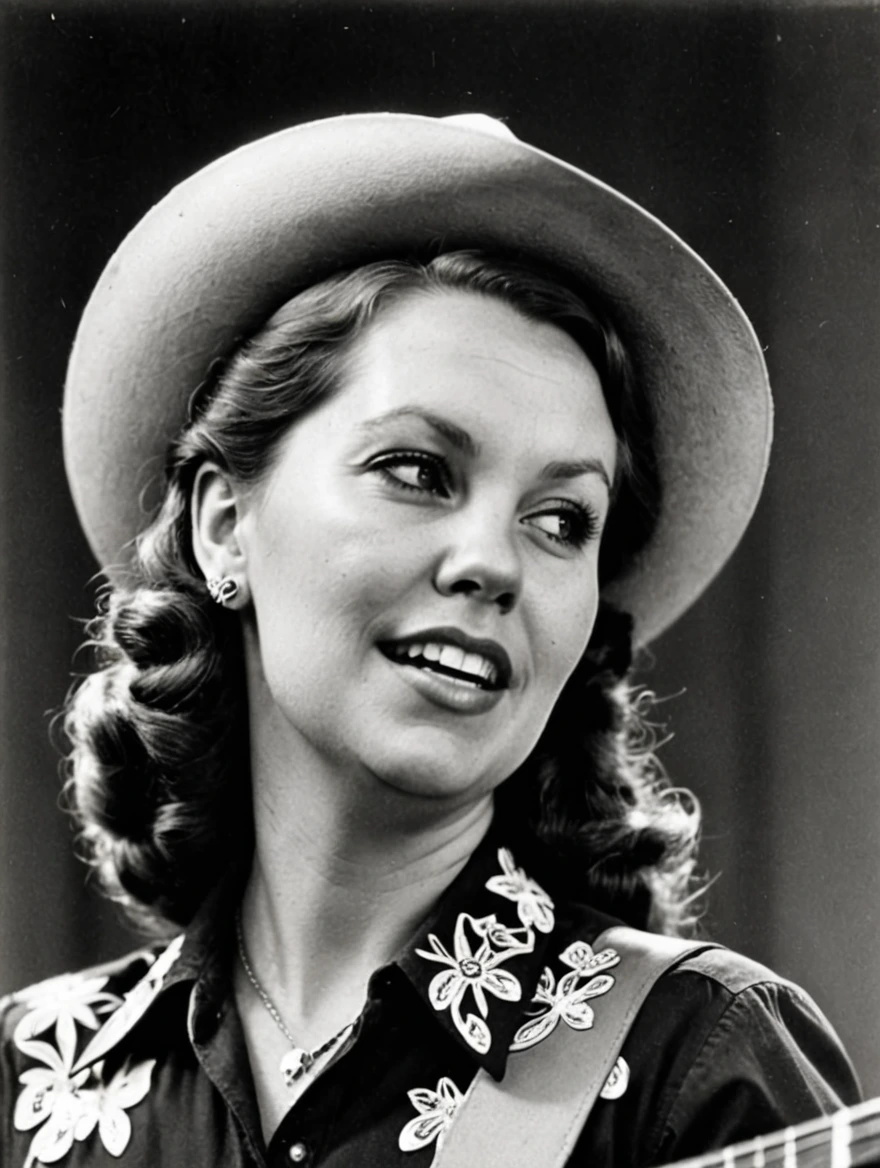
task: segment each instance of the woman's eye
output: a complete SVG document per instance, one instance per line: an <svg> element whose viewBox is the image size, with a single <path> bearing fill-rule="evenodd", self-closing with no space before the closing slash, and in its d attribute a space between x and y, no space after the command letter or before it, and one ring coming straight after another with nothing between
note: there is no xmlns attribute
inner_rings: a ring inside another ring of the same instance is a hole
<svg viewBox="0 0 880 1168"><path fill-rule="evenodd" d="M599 535L601 525L595 511L576 505L570 505L563 508L543 511L529 516L527 522L532 526L537 528L555 542L571 547L579 548Z"/></svg>
<svg viewBox="0 0 880 1168"><path fill-rule="evenodd" d="M397 453L383 457L373 464L376 469L380 470L385 478L398 488L446 497L449 493L448 476L443 460L419 451Z"/></svg>

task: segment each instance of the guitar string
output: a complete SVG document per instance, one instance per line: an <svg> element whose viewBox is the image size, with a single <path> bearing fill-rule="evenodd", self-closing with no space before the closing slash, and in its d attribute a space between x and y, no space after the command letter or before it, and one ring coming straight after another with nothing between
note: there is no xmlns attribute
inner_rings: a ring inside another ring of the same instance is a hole
<svg viewBox="0 0 880 1168"><path fill-rule="evenodd" d="M788 1150L784 1146L766 1147L762 1161L759 1148L744 1150L726 1160L724 1152L711 1153L708 1157L686 1161L670 1168L684 1168L685 1163L692 1168L755 1168L762 1164L767 1168L792 1162L799 1168L833 1168L831 1157L831 1142L830 1137L804 1146L803 1140L797 1141L796 1146ZM865 1135L857 1135L849 1141L850 1165L854 1168L880 1162L880 1132L872 1132Z"/></svg>
<svg viewBox="0 0 880 1168"><path fill-rule="evenodd" d="M669 1168L756 1168L763 1163L766 1168L792 1161L800 1168L833 1168L831 1157L832 1126L829 1116L825 1121L810 1121L811 1124L822 1122L821 1128L799 1134L797 1128L783 1131L719 1151L684 1161ZM869 1164L868 1158L880 1160L880 1113L880 1100L857 1106L859 1112L866 1111L865 1115L853 1114L849 1122L849 1139L847 1143L852 1168Z"/></svg>

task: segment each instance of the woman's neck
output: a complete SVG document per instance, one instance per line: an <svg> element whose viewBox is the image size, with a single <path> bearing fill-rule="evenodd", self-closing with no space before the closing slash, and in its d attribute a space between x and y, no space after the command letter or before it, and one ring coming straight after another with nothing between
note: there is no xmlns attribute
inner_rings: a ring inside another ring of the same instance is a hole
<svg viewBox="0 0 880 1168"><path fill-rule="evenodd" d="M362 778L327 774L319 760L286 756L284 768L266 758L254 760L256 849L242 908L243 933L250 964L300 1046L313 1048L358 1014L372 972L395 956L465 864L492 822L491 796L447 812L438 801L423 801L413 807L413 797Z"/></svg>

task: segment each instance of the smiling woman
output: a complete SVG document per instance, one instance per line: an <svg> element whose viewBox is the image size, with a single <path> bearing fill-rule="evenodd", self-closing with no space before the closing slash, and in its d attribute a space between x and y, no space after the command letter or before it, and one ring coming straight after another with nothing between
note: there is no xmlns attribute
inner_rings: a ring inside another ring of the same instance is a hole
<svg viewBox="0 0 880 1168"><path fill-rule="evenodd" d="M596 373L580 349L552 326L527 320L507 305L457 292L407 300L382 313L353 349L344 388L301 420L286 437L262 489L237 495L220 468L204 463L196 483L195 555L205 576L245 577L257 622L244 624L249 682L271 698L253 711L251 726L258 745L272 738L272 730L255 723L277 709L311 749L301 768L323 789L363 772L409 791L472 799L484 796L527 758L566 679L586 648L598 602L598 537L608 504L608 488L596 474L548 484L541 468L574 458L582 447L613 473L616 441ZM464 685L423 658L398 659L396 646L444 640L431 629L452 624L461 648L480 637L512 663L502 686ZM465 453L450 444L451 428L469 436ZM549 392L555 401L539 431L534 425ZM445 419L443 434L413 410Z"/></svg>
<svg viewBox="0 0 880 1168"><path fill-rule="evenodd" d="M698 809L659 772L630 677L632 653L687 606L729 554L747 521L764 472L770 406L757 342L728 293L678 239L612 191L488 126L376 117L335 120L279 135L218 163L171 194L121 246L87 310L72 360L65 417L70 477L87 530L112 582L89 632L97 666L68 699L69 798L87 858L134 919L171 944L15 995L6 1003L2 1088L17 1103L0 1145L12 1161L212 1165L305 1162L330 1166L450 1163L656 1164L802 1119L856 1097L851 1069L826 1021L800 991L738 955L659 944L692 925ZM576 1064L596 1086L557 1148L541 1100L574 1078ZM480 1106L500 1117L506 1101L538 1124L525 1143L515 1124L494 1150L471 1140ZM149 520L138 514L139 470L160 450L166 467L160 502ZM637 1013L626 995L659 953L672 962ZM633 1024L607 1039L618 1008ZM467 245L438 248L438 233Z"/></svg>

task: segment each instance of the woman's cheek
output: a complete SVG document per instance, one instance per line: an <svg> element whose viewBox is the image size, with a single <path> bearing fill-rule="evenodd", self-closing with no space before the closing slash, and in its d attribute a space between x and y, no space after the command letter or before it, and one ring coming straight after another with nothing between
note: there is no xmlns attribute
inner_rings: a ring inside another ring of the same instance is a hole
<svg viewBox="0 0 880 1168"><path fill-rule="evenodd" d="M561 602L547 607L545 614L545 635L542 641L546 647L539 659L539 665L557 697L580 661L589 641L595 622L598 609L598 582L593 580L587 593L582 589L573 592L566 603Z"/></svg>

